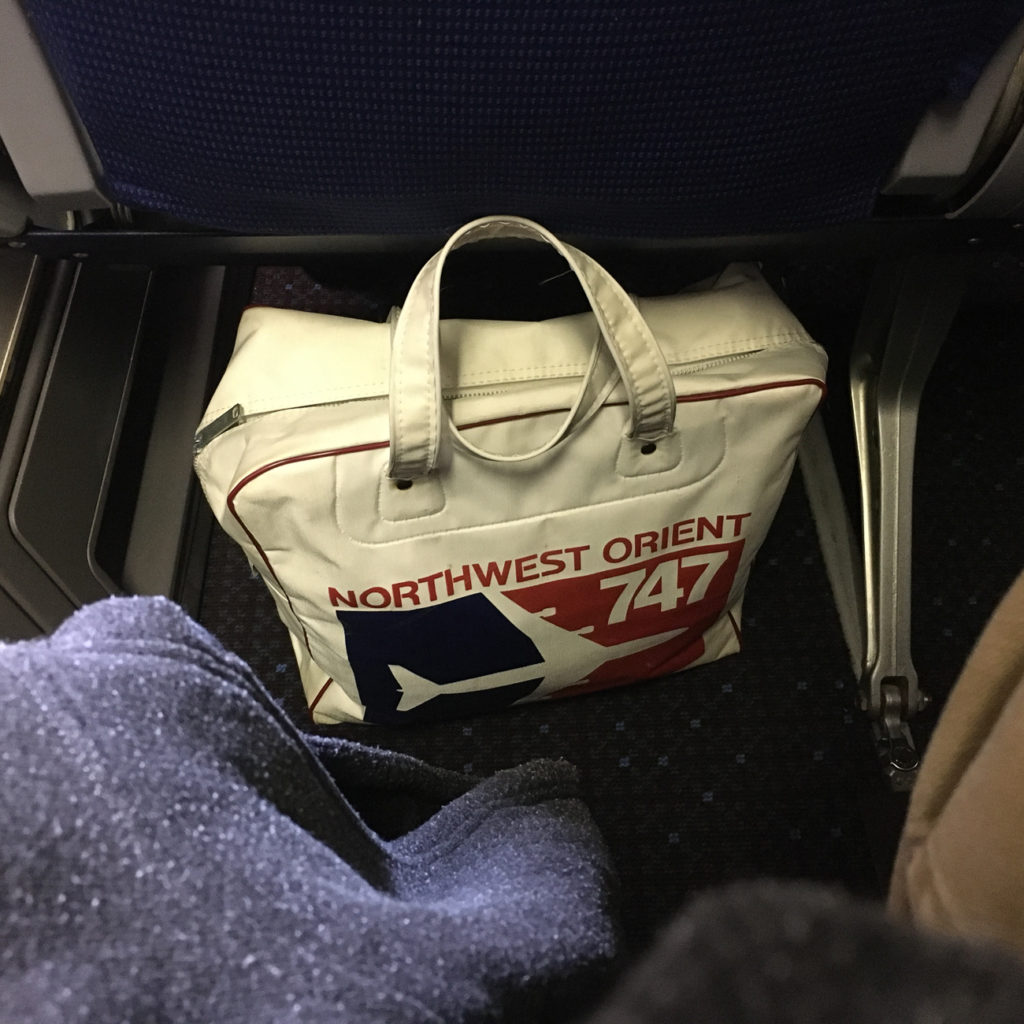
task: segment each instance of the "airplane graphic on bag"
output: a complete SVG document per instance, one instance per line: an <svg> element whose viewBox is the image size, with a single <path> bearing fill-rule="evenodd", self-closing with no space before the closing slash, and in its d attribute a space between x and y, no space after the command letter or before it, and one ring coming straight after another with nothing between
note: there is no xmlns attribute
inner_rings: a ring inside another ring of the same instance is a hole
<svg viewBox="0 0 1024 1024"><path fill-rule="evenodd" d="M684 668L704 654L703 632L724 613L744 542L738 541L696 551L678 552L596 573L504 591L494 588L424 607L377 611L336 609L336 617L344 628L347 656L369 721L389 722L477 713L551 695L573 693L661 676Z"/></svg>

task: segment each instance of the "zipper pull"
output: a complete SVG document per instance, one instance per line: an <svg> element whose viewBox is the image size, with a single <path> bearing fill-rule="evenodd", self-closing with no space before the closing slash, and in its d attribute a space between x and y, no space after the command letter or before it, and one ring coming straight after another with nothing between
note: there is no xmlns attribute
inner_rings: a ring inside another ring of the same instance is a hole
<svg viewBox="0 0 1024 1024"><path fill-rule="evenodd" d="M209 443L219 436L240 423L244 420L244 413L241 404L236 404L202 428L194 435L193 452L194 456L198 456Z"/></svg>

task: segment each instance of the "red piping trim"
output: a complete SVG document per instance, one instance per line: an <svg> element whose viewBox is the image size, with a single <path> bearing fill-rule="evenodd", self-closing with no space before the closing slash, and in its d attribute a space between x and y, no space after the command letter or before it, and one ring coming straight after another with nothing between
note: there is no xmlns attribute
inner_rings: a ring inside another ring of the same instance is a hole
<svg viewBox="0 0 1024 1024"><path fill-rule="evenodd" d="M329 677L314 699L309 705L309 710L311 717L321 699L333 682L333 678Z"/></svg>
<svg viewBox="0 0 1024 1024"><path fill-rule="evenodd" d="M277 460L249 473L232 488L226 499L228 509L259 554L276 584L286 599L290 610L302 629L304 645L312 658L308 637L304 626L296 613L290 596L277 575L266 553L237 511L235 501L240 491L250 483L271 470L284 466L322 458L382 449L390 447L390 441L381 441L335 449L322 450ZM681 397L677 397L677 403L732 397L789 387L816 386L825 394L825 383L813 377L789 381L777 382ZM463 425L462 430L543 415L563 410L545 410L544 412L519 414L507 417ZM311 713L315 706L332 680L328 680L309 709ZM730 613L730 617L738 639L742 643L740 631ZM625 402L607 403L617 406L629 404Z"/></svg>
<svg viewBox="0 0 1024 1024"><path fill-rule="evenodd" d="M823 381L813 378L807 378L790 381L774 382L685 396L677 397L677 404L707 400L717 398L733 397L765 391L798 386L817 386L824 394L825 386Z"/></svg>
<svg viewBox="0 0 1024 1024"><path fill-rule="evenodd" d="M740 627L730 609L727 613L729 620L732 625L738 643L742 648L742 632Z"/></svg>
<svg viewBox="0 0 1024 1024"><path fill-rule="evenodd" d="M307 632L295 610L288 592L277 575L266 553L256 538L239 515L235 506L235 500L241 489L263 474L281 466L310 460L328 456L388 447L388 441L352 447L346 449L322 451L279 460L262 467L249 474L236 484L229 493L226 502L229 510L259 554L275 582L287 601L290 610L302 629L304 645L312 658Z"/></svg>

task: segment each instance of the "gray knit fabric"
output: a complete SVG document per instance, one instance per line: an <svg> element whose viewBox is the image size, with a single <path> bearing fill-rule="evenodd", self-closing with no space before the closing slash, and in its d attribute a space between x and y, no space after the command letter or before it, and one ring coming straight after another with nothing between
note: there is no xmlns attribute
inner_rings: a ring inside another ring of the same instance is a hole
<svg viewBox="0 0 1024 1024"><path fill-rule="evenodd" d="M102 602L73 615L50 639L0 646L0 1022L320 1022L440 1022L557 1020L576 1010L614 951L606 854L588 813L577 798L573 770L564 763L536 762L481 781L429 768L412 759L339 741L301 738L246 667L167 600L125 597Z"/></svg>
<svg viewBox="0 0 1024 1024"><path fill-rule="evenodd" d="M678 917L587 1024L1020 1024L1024 1019L1024 964L995 947L917 932L887 920L879 906L856 902L838 893L804 883L745 882L700 896Z"/></svg>

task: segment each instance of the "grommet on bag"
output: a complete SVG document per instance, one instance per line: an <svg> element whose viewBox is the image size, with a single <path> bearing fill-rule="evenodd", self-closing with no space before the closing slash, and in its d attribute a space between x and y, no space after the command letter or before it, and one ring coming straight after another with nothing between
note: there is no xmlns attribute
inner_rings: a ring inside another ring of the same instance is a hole
<svg viewBox="0 0 1024 1024"><path fill-rule="evenodd" d="M616 462L617 473L624 477L638 477L667 472L679 466L683 455L683 444L677 431L656 441L623 437Z"/></svg>
<svg viewBox="0 0 1024 1024"><path fill-rule="evenodd" d="M445 509L446 502L445 494L440 474L436 471L414 479L403 478L393 479L388 477L385 466L380 479L377 498L377 512L382 521L395 524L436 515Z"/></svg>

